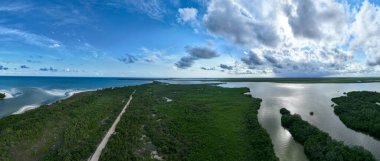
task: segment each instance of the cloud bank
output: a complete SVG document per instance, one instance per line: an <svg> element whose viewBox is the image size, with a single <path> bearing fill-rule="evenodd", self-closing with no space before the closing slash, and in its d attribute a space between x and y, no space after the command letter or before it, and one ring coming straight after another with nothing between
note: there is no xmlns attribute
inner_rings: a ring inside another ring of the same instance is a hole
<svg viewBox="0 0 380 161"><path fill-rule="evenodd" d="M272 0L268 1L254 0L210 0L206 13L203 17L203 22L207 30L211 34L234 44L239 48L246 51L241 61L245 67L241 68L241 71L272 71L273 75L286 76L324 76L354 73L362 73L374 71L371 68L377 67L380 63L380 11L379 6L372 4L366 0L356 7L349 4L345 1L323 0L318 1L306 0ZM356 59L359 51L365 55L358 59L366 59L368 63L362 63Z"/></svg>

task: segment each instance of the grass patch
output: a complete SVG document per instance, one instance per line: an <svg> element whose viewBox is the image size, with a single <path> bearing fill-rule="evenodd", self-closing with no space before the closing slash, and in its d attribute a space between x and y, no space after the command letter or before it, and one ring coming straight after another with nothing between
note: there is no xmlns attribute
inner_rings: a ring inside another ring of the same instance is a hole
<svg viewBox="0 0 380 161"><path fill-rule="evenodd" d="M116 133L110 139L101 157L101 160L158 160L162 159L167 160L216 160L220 161L224 160L228 161L233 160L278 160L275 155L269 136L257 121L257 110L259 109L261 100L242 95L250 90L243 88L223 88L210 85L171 85L156 83L139 86L129 107L116 129ZM168 102L166 98L173 100Z"/></svg>
<svg viewBox="0 0 380 161"><path fill-rule="evenodd" d="M360 91L356 91L354 92L350 92L345 96L334 98L333 97L332 101L337 104L334 106L334 110L335 114L339 116L340 120L348 127L352 129L366 133L378 139L380 139L380 97L380 93L376 92Z"/></svg>
<svg viewBox="0 0 380 161"><path fill-rule="evenodd" d="M289 111L283 108L279 111L282 114L281 123L283 127L287 128L295 140L303 145L305 153L309 160L314 161L328 160L356 161L373 161L375 160L373 155L362 147L356 146L350 147L345 145L341 142L334 140L326 133L311 125L305 121L297 114L291 115Z"/></svg>

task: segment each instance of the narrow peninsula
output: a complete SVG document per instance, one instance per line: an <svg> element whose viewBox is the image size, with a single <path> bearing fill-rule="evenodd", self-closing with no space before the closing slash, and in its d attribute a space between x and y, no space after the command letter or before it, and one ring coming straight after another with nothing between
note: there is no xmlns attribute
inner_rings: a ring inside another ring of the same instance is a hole
<svg viewBox="0 0 380 161"><path fill-rule="evenodd" d="M374 161L375 159L373 155L369 152L363 148L358 146L349 146L345 145L341 142L334 140L326 133L320 130L302 119L300 115L294 114L292 115L287 109L283 108L279 111L282 115L281 122L282 126L286 128L291 134L295 140L304 146L304 151L306 155L310 161L333 160L356 161Z"/></svg>
<svg viewBox="0 0 380 161"><path fill-rule="evenodd" d="M246 88L224 88L213 85L172 85L155 82L149 84L119 88L105 89L96 91L79 93L67 99L26 112L22 114L8 116L0 119L0 159L15 161L19 160L28 161L47 160L51 161L74 160L87 160L94 152L112 124L122 110L131 94L136 90L134 97L125 113L121 118L100 156L100 160L227 160L278 160L274 153L272 144L268 134L260 125L257 118L257 113L262 100L243 95L250 90Z"/></svg>

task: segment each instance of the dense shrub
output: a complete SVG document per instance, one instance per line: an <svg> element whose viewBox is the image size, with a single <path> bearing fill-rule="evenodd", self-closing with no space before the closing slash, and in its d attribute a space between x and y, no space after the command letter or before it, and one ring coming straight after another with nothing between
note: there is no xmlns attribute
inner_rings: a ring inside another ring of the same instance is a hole
<svg viewBox="0 0 380 161"><path fill-rule="evenodd" d="M7 96L5 94L1 93L0 94L0 99L3 99Z"/></svg>
<svg viewBox="0 0 380 161"><path fill-rule="evenodd" d="M133 86L128 88L122 88L108 89L92 92L86 92L77 94L68 99L60 101L49 106L45 105L22 114L8 116L0 119L0 160L14 160L33 161L35 160L64 161L87 160L94 151L107 130L108 130L114 120L125 104L123 100L127 99L133 90Z"/></svg>
<svg viewBox="0 0 380 161"><path fill-rule="evenodd" d="M334 112L338 115L340 119L347 127L363 132L367 133L375 138L380 139L380 105L377 103L380 103L380 93L375 92L361 91L356 91L354 92L350 92L345 96L334 98L333 97L332 101L337 104L334 107Z"/></svg>
<svg viewBox="0 0 380 161"><path fill-rule="evenodd" d="M116 134L112 136L100 160L152 160L151 152L157 150L159 156L166 160L192 160L196 161L201 160L251 160L277 160L269 136L260 125L257 119L257 110L259 109L261 100L247 97L242 94L249 90L245 88L223 88L210 85L169 85L157 83L139 87L132 103L116 130ZM164 97L172 99L172 102L167 102Z"/></svg>

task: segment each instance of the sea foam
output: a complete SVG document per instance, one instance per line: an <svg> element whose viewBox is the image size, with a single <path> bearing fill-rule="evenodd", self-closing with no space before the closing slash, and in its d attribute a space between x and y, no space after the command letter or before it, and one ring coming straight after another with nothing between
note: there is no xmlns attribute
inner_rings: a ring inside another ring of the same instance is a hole
<svg viewBox="0 0 380 161"><path fill-rule="evenodd" d="M0 88L0 93L1 93L5 94L5 98L3 99L7 99L16 97L22 94L23 93L19 90L15 88L13 88L9 90L1 89Z"/></svg>
<svg viewBox="0 0 380 161"><path fill-rule="evenodd" d="M42 90L45 92L51 95L61 97L67 98L73 96L73 95L78 93L92 91L96 91L94 90L84 90L68 89L53 89L49 90Z"/></svg>

